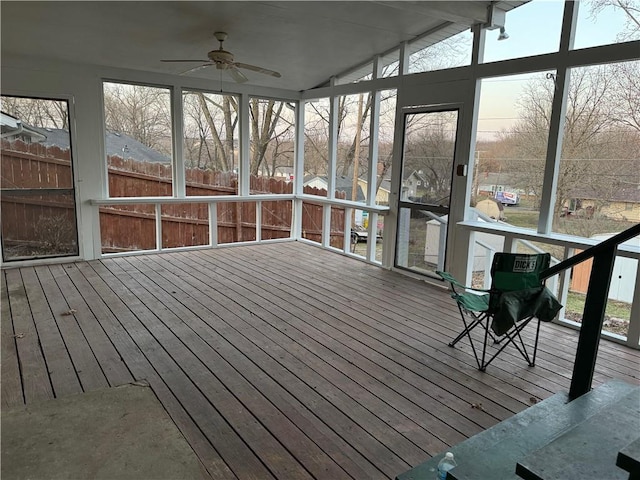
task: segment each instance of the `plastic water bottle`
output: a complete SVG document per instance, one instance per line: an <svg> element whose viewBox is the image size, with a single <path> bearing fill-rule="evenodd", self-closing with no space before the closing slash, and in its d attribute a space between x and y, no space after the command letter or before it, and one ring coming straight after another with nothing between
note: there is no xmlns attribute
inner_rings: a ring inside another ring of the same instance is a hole
<svg viewBox="0 0 640 480"><path fill-rule="evenodd" d="M437 472L437 480L446 480L447 472L457 466L457 463L455 462L453 453L447 452L440 462L438 463Z"/></svg>

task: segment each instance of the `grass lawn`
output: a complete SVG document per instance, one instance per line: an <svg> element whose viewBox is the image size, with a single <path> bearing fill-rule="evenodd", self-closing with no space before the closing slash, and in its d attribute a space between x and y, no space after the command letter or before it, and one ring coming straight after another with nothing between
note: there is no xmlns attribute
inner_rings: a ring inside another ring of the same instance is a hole
<svg viewBox="0 0 640 480"><path fill-rule="evenodd" d="M522 210L506 207L503 212L507 223L522 228L537 229L538 226L539 212L531 210Z"/></svg>
<svg viewBox="0 0 640 480"><path fill-rule="evenodd" d="M607 303L605 315L611 317L630 320L631 304L610 299ZM571 312L583 314L586 295L569 291L567 300L566 309Z"/></svg>

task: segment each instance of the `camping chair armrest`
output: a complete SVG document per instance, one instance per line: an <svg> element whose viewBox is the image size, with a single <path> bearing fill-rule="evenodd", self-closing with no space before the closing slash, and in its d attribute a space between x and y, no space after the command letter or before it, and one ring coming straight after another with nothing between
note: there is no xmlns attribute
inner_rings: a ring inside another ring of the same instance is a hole
<svg viewBox="0 0 640 480"><path fill-rule="evenodd" d="M489 289L482 289L466 286L457 281L452 275L447 272L439 271L434 272L445 280L453 285L466 290L470 290L478 292L489 293L493 291Z"/></svg>

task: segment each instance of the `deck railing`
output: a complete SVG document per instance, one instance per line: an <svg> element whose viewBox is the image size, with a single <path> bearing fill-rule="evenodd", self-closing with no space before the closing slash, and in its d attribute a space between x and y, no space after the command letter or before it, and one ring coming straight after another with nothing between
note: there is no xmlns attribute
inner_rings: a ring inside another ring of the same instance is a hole
<svg viewBox="0 0 640 480"><path fill-rule="evenodd" d="M542 279L551 277L588 259L593 257L593 263L586 297L569 394L570 399L574 399L590 391L594 373L600 337L600 333L602 329L615 258L618 245L640 234L640 223L553 266L542 273Z"/></svg>

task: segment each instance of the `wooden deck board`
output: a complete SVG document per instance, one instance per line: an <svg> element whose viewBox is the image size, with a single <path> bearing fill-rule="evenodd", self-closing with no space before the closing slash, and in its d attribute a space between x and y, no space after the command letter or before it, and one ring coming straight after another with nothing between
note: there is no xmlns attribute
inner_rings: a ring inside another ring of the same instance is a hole
<svg viewBox="0 0 640 480"><path fill-rule="evenodd" d="M134 341L158 374L202 430L206 433L209 440L235 474L243 478L268 478L272 476L267 468L253 453L201 390L191 380L181 368L179 362L162 345L146 327L155 325L154 315L146 310L139 299L118 283L102 262L92 262L91 266L100 279L100 293ZM175 354L178 358L183 350Z"/></svg>
<svg viewBox="0 0 640 480"><path fill-rule="evenodd" d="M82 392L79 377L55 318L48 303L45 292L38 278L35 267L21 269L25 288L32 314L39 343L43 352L55 396L63 396Z"/></svg>
<svg viewBox="0 0 640 480"><path fill-rule="evenodd" d="M233 393L239 398L245 399L251 410L277 438L282 438L287 447L297 458L307 459L301 463L310 465L309 470L316 475L326 475L332 478L349 478L344 472L336 468L337 464L322 451L322 446L332 448L333 453L340 452L332 443L323 442L324 436L318 434L318 424L309 425L308 416L300 413L297 408L291 408L290 404L294 399L285 397L276 382L267 380L258 367L246 357L241 355L223 336L217 335L213 329L209 328L202 322L193 322L185 321L184 326L192 329L198 336L196 348L203 356L211 356L211 364L216 365L215 373L225 385L233 387ZM150 291L168 308L181 319L185 319L197 312L204 317L211 314L202 308L185 291L181 300L171 295L171 291L175 291L175 286L162 281L157 270L150 270L144 266L137 271L146 275L137 275L136 279ZM352 472L359 477L369 477L364 470L351 466ZM305 425L307 430L315 434L308 437L304 435L304 429L296 425ZM136 263L136 259L130 259L131 263Z"/></svg>
<svg viewBox="0 0 640 480"><path fill-rule="evenodd" d="M54 397L54 393L37 332L27 297L27 293L20 270L11 270L6 272L7 287L14 335L16 340L18 361L21 375L21 387L24 394L24 401L28 403L45 400ZM2 324L4 329L8 322L3 318ZM5 386L3 382L3 395L5 395ZM9 393L9 396L18 395Z"/></svg>
<svg viewBox="0 0 640 480"><path fill-rule="evenodd" d="M2 402L2 407L12 407L24 404L24 398L22 390L20 369L17 352L17 338L13 329L13 324L11 320L11 312L5 275L0 275L1 283L1 315L2 323L0 353L2 388L0 394Z"/></svg>
<svg viewBox="0 0 640 480"><path fill-rule="evenodd" d="M147 381L213 478L390 478L540 400L569 387L577 333L559 325L543 324L537 367L531 368L516 354L506 351L484 372L478 372L469 346L463 341L453 349L446 345L462 327L457 310L445 290L307 244L284 243L126 257L61 265L4 270L2 289L2 406L6 406L136 381ZM640 352L602 340L594 384L615 378L638 384Z"/></svg>
<svg viewBox="0 0 640 480"><path fill-rule="evenodd" d="M226 463L212 446L211 442L180 403L176 397L151 364L105 302L105 298L99 294L104 285L88 263L81 263L68 266L69 277L77 288L81 289L83 297L99 324L114 346L120 359L124 362L131 373L135 381L144 381L150 384L158 398L190 444L209 473L215 478L234 478L235 476Z"/></svg>
<svg viewBox="0 0 640 480"><path fill-rule="evenodd" d="M191 279L182 276L180 284L175 284L175 277L163 267L159 266L152 269L155 280L167 285L165 291L179 297L198 317L197 321L187 321L197 329L201 323L207 327L199 327L206 331L220 352L225 352L224 356L227 361L242 362L243 368L248 361L255 368L249 369L242 368L243 374L251 377L256 386L267 384L271 391L281 392L285 403L279 405L281 410L290 412L289 417L301 417L305 420L298 426L311 425L304 430L315 439L314 430L318 429L321 437L315 441L324 444L324 451L332 452L331 457L355 478L387 478L365 458L365 453L372 457L379 456L378 451L368 449L376 440L363 433L358 425L345 416L322 401L320 395L276 361L277 355L260 332L249 325L233 311L234 307L227 303L220 306L215 299L216 295L209 295L197 280L191 285ZM355 449L335 432L351 431L362 439ZM325 424L315 415L323 412L328 420ZM154 257L139 257L140 261L153 261Z"/></svg>
<svg viewBox="0 0 640 480"><path fill-rule="evenodd" d="M117 386L132 382L133 377L110 340L81 294L80 291L87 292L91 287L77 271L74 265L64 267L60 265L53 265L49 268L67 302L68 307L75 312L73 316L79 327L97 361L99 368L110 386ZM87 390L86 382L83 382L83 390ZM78 284L74 284L73 277Z"/></svg>
<svg viewBox="0 0 640 480"><path fill-rule="evenodd" d="M65 290L65 296L62 295L61 288L47 266L35 267L35 271L52 314L52 319L57 326L83 391L102 389L108 387L108 382L92 350L76 320L77 307L72 301L73 296L71 292Z"/></svg>

